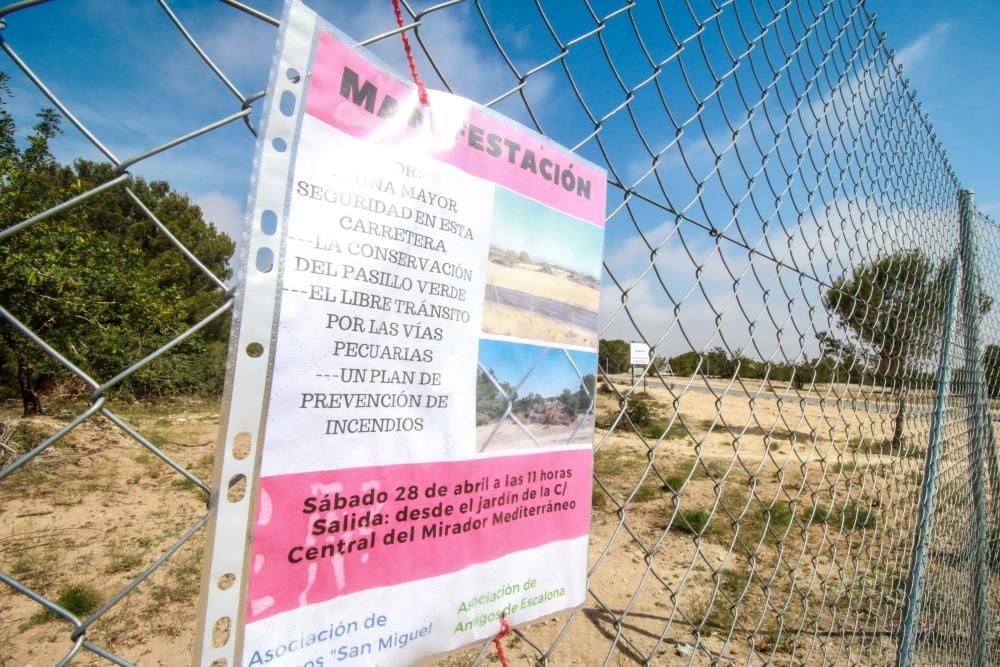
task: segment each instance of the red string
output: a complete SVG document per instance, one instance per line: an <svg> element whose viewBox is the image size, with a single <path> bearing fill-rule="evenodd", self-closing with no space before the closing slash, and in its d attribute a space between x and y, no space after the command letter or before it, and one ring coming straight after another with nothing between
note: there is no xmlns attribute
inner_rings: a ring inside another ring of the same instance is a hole
<svg viewBox="0 0 1000 667"><path fill-rule="evenodd" d="M417 87L419 100L421 104L428 105L428 97L426 89L423 82L420 77L412 50L406 31L400 33L411 72L412 77ZM399 0L392 0L392 2L398 26L401 28L404 26L404 21L400 7Z"/></svg>
<svg viewBox="0 0 1000 667"><path fill-rule="evenodd" d="M502 667L508 667L508 664L506 660L502 646L501 641L510 631L509 623L506 620L502 615L500 619L501 626L501 630L495 637L493 641L496 647L499 659Z"/></svg>

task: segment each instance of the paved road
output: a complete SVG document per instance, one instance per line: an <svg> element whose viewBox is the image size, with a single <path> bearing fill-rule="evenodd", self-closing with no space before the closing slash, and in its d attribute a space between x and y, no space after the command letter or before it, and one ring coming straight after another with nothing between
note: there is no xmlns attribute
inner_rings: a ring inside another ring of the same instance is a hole
<svg viewBox="0 0 1000 667"><path fill-rule="evenodd" d="M520 291L492 285L486 285L486 301L534 313L596 332L598 325L598 312L553 299L546 298Z"/></svg>

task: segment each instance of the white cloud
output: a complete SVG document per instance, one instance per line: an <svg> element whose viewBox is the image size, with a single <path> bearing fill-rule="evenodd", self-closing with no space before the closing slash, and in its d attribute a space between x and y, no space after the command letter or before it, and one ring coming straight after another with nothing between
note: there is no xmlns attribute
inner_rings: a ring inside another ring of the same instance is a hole
<svg viewBox="0 0 1000 667"><path fill-rule="evenodd" d="M244 95L251 95L265 89L278 33L277 29L238 12L228 12L224 20L211 23L210 29L201 29L196 37L206 52L233 83L239 87ZM178 77L183 78L183 72L179 72ZM202 28L197 23L193 28Z"/></svg>
<svg viewBox="0 0 1000 667"><path fill-rule="evenodd" d="M636 339L640 334L651 343L662 342L658 352L669 355L723 344L731 350L746 350L749 356L789 360L818 353L815 332L837 328L821 304L825 285L858 264L892 252L919 246L942 252L949 247L948 212L925 207L934 205L915 197L846 197L851 183L823 183L814 172L828 157L825 152L835 136L845 151L856 151L855 137L867 136L865 125L882 121L872 95L879 72L866 70L843 78L835 89L815 88L803 102L802 123L792 122L780 132L770 159L761 165L753 138L773 136L763 112L753 114L732 147L725 131L709 138L726 157L710 181L724 179L728 193L742 202L738 213L727 212L728 203L717 188L695 193L692 179L673 148L665 155L656 171L666 180L673 206L685 209L685 197L692 197L691 217L713 222L772 260L725 241L717 250L713 239L687 222L681 224L685 242L682 247L672 222L644 232L652 245L668 239L657 255L657 274L641 272L649 265L650 249L634 230L608 247L606 262L622 288L606 279L602 291L602 337ZM710 172L715 158L703 131L681 141L696 176ZM902 52L912 62L928 57L938 49L949 27L943 23ZM634 180L649 171L649 160L632 159L623 176ZM791 181L782 189L794 160L781 161L781 152L790 153L810 155L791 174ZM871 115L858 117L849 113L851 103L872 105ZM627 311L622 308L622 290L628 290ZM753 199L742 197L746 187ZM731 154L740 151L740 162ZM653 182L648 175L642 185Z"/></svg>
<svg viewBox="0 0 1000 667"><path fill-rule="evenodd" d="M192 198L194 202L200 207L206 220L212 223L221 231L226 232L235 242L240 243L244 230L244 206L234 198L222 192L216 191L210 191Z"/></svg>
<svg viewBox="0 0 1000 667"><path fill-rule="evenodd" d="M755 358L792 361L817 354L816 332L837 329L821 302L827 284L859 263L918 244L918 239L900 236L890 238L888 231L900 224L919 231L933 246L942 245L951 232L945 212L917 208L884 211L874 199L838 199L822 209L815 209L786 230L775 223L754 247L785 266L726 241L716 247L714 239L685 222L677 229L671 221L644 233L652 245L659 244L655 265L657 272L649 271L650 249L636 233L609 247L605 261L621 287L605 277L601 297L602 338L643 339L657 345L657 352L669 356L690 350L704 350L720 345ZM874 232L884 243L870 248L867 237ZM626 309L622 307L622 291L627 291Z"/></svg>
<svg viewBox="0 0 1000 667"><path fill-rule="evenodd" d="M708 140L692 131L690 140L686 134L678 140L672 142L659 158L655 170L660 175L666 177L668 173L674 172L682 178L690 178L686 171L685 160L698 173L709 172L711 160L715 157ZM627 163L626 168L618 174L626 180L624 185L634 188L653 179L653 160L637 142L635 149L641 155ZM724 141L715 145L725 145Z"/></svg>
<svg viewBox="0 0 1000 667"><path fill-rule="evenodd" d="M469 5L457 5L423 15L419 29L419 42L414 31L408 32L420 75L429 88L443 88L425 51L433 58L433 63L450 85L453 92L480 103L488 102L517 86L517 80L492 44L476 42L475 36L485 37L480 22ZM360 8L353 7L349 15L340 16L333 12L332 17L351 37L362 40L396 28L391 9L380 3L369 3ZM366 47L386 62L398 73L408 78L409 69L400 36L394 35ZM530 102L535 111L547 108L546 102L554 84L552 75L544 70L528 78L525 90ZM498 104L497 110L514 117L521 122L530 125L530 119L524 109L519 96L515 94Z"/></svg>
<svg viewBox="0 0 1000 667"><path fill-rule="evenodd" d="M498 31L501 41L507 50L512 50L523 51L528 49L533 46L533 37L530 31L519 25L505 25Z"/></svg>
<svg viewBox="0 0 1000 667"><path fill-rule="evenodd" d="M895 51L895 63L903 65L907 75L912 75L913 69L935 52L941 50L951 26L949 22L939 22L928 31L910 43Z"/></svg>

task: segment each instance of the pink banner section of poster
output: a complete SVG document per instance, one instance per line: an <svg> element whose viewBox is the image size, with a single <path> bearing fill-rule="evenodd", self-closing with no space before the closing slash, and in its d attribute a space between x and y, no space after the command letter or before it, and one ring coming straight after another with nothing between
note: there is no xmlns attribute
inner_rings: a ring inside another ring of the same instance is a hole
<svg viewBox="0 0 1000 667"><path fill-rule="evenodd" d="M212 529L197 660L206 665L404 665L495 637L502 617L515 626L577 608L585 601L591 502L597 338L606 192L604 170L511 120L455 95L431 91L429 105L419 105L413 85L365 52L297 0L287 1L258 145L243 285L237 304L217 480L221 488L249 479L247 497L220 497ZM231 623L234 631L220 644L218 629ZM236 456L240 440L251 446Z"/></svg>
<svg viewBox="0 0 1000 667"><path fill-rule="evenodd" d="M428 150L433 157L459 167L471 174L485 178L565 212L603 227L606 195L605 174L545 139L498 116L479 110L469 101L432 90L428 110L416 104L413 86L387 73L362 54L326 32L318 36L306 112L349 135L385 145L396 145L418 138L430 128L435 140ZM448 117L436 113L439 101L453 112ZM445 121L440 128L427 127Z"/></svg>
<svg viewBox="0 0 1000 667"><path fill-rule="evenodd" d="M251 621L355 592L450 573L518 551L587 535L590 517L576 509L589 506L589 487L572 478L576 472L588 469L588 450L570 450L504 458L500 466L495 458L272 476L261 480L249 600Z"/></svg>

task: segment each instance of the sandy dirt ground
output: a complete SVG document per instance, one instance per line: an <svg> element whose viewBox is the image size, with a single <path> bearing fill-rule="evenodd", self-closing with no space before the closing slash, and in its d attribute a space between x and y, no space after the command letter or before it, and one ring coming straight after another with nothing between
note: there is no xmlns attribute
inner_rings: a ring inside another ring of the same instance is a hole
<svg viewBox="0 0 1000 667"><path fill-rule="evenodd" d="M597 285L592 286L575 281L572 273L558 268L550 268L546 273L543 266L532 263L519 263L508 267L491 260L488 265L485 283L542 296L596 311L599 307L600 290Z"/></svg>
<svg viewBox="0 0 1000 667"><path fill-rule="evenodd" d="M821 657L842 664L891 661L895 648L878 634L902 614L901 576L908 564L923 452L917 437L900 449L891 447L892 414L746 397L742 392L720 399L706 392L684 393L650 382L644 395L621 399L628 383L598 387L594 504L589 558L591 594L581 611L532 624L504 642L511 665L533 665L543 650L552 665L642 664L818 664ZM0 484L0 568L54 598L73 586L91 589L101 603L142 571L205 513L205 494L104 419L87 421L42 458ZM187 665L193 637L203 552L201 533L90 629L87 638L143 665ZM209 481L219 412L214 404L195 400L122 407L122 416L178 461ZM51 665L69 649L69 625L40 613L40 606L4 587L0 594L0 665ZM72 417L70 410L23 420L11 403L0 414L19 439L43 438ZM645 423L629 423L625 407L638 401L647 404ZM468 665L474 650L440 659L439 665ZM852 640L836 632L841 626L873 631ZM85 651L75 664L107 664ZM926 432L926 417L907 424L913 433Z"/></svg>
<svg viewBox="0 0 1000 667"><path fill-rule="evenodd" d="M206 494L102 417L85 422L33 463L0 482L0 568L54 600L67 590L90 590L100 604L138 575L206 513ZM194 629L204 542L203 531L187 543L158 571L91 628L88 638L143 665L188 665ZM218 422L217 406L196 400L155 409L123 410L120 417L141 431L179 463L210 481ZM40 606L21 595L13 595L5 585L0 597L0 665L53 665L70 649L68 624L45 614ZM39 438L56 431L70 415L57 414L16 421L16 437ZM74 664L110 664L83 651ZM0 419L12 416L15 411L4 411Z"/></svg>
<svg viewBox="0 0 1000 667"><path fill-rule="evenodd" d="M507 306L486 302L483 307L482 327L484 332L496 335L511 336L544 342L595 348L597 344L597 335L592 331L534 313L520 310Z"/></svg>
<svg viewBox="0 0 1000 667"><path fill-rule="evenodd" d="M594 430L589 417L567 425L550 425L523 423L531 435L513 421L508 419L501 422L499 426L492 424L477 427L477 446L479 451L485 452L518 449L536 450L540 448L590 444L593 440Z"/></svg>

